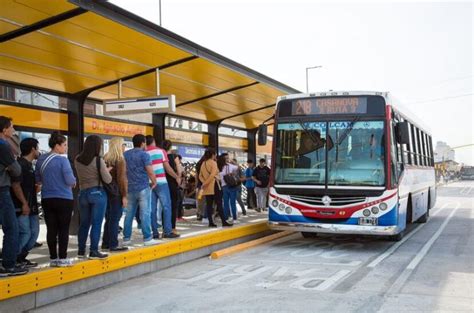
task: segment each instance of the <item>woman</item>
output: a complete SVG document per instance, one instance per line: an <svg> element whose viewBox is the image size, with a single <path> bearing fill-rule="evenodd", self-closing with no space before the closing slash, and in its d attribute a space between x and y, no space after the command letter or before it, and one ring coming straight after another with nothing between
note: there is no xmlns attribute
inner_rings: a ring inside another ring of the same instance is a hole
<svg viewBox="0 0 474 313"><path fill-rule="evenodd" d="M77 184L69 160L64 156L67 152L67 142L66 137L58 132L53 132L48 142L51 152L40 156L37 162L35 172L36 180L37 184L41 186L42 206L47 230L47 240L50 256L50 266L57 267L65 267L73 265L71 260L67 258L67 253L69 234L69 228L73 207L73 197L72 188Z"/></svg>
<svg viewBox="0 0 474 313"><path fill-rule="evenodd" d="M239 186L229 186L224 179L224 176L228 175L232 175L237 176L236 171L237 173L238 167L235 165L230 163L228 154L222 154L219 158L218 163L218 167L220 171L220 178L222 186L223 193L224 215L226 220L230 218L231 214L234 222L237 220L237 206L236 208L237 188Z"/></svg>
<svg viewBox="0 0 474 313"><path fill-rule="evenodd" d="M118 245L119 222L123 213L123 208L127 206L127 195L128 183L126 169L126 163L123 154L125 147L123 138L116 137L109 140L109 151L105 154L104 159L108 167L112 168L111 172L112 179L112 183L119 187L119 195L115 194L107 193L108 199L105 217L106 221L104 227L102 243L102 249L108 249L111 251L124 251L129 248Z"/></svg>
<svg viewBox="0 0 474 313"><path fill-rule="evenodd" d="M113 168L107 168L106 164L100 156L102 149L102 139L96 135L90 135L85 139L83 151L76 157L75 166L78 176L80 191L79 197L80 213L80 224L78 234L78 257L82 259L85 255L87 237L90 229L90 248L89 259L103 259L108 257L108 255L100 252L98 248L102 223L104 218L107 205L107 195L102 183L110 184L112 180L112 175L108 172Z"/></svg>
<svg viewBox="0 0 474 313"><path fill-rule="evenodd" d="M202 193L205 197L206 201L206 207L207 215L209 222L209 227L217 227L213 220L213 204L215 200L218 212L222 222L222 226L232 226L232 224L227 223L223 213L222 204L222 200L220 182L219 172L216 161L216 153L214 149L210 148L205 151L204 158L199 173L199 179L202 183L201 187L203 191Z"/></svg>

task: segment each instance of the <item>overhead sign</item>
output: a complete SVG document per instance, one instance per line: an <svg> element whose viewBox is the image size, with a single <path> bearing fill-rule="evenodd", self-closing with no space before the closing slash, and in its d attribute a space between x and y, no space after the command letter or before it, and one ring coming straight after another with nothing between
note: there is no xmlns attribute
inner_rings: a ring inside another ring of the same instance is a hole
<svg viewBox="0 0 474 313"><path fill-rule="evenodd" d="M176 111L176 104L175 95L159 96L147 98L130 98L111 100L107 100L103 102L104 106L104 115L109 116L123 115L127 114L148 113L170 113Z"/></svg>

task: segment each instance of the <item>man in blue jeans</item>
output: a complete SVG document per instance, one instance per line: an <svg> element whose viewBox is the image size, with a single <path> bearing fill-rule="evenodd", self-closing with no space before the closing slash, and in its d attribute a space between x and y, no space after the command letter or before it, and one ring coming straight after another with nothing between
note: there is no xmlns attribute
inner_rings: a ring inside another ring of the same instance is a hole
<svg viewBox="0 0 474 313"><path fill-rule="evenodd" d="M34 138L25 138L20 142L21 157L17 160L21 167L22 175L16 178L12 178L12 186L13 192L12 199L16 209L19 228L19 253L17 257L17 262L27 267L35 267L39 264L26 259L29 252L34 246L39 234L39 215L37 200L37 186L35 182L35 174L32 162L38 158L40 154L38 140Z"/></svg>
<svg viewBox="0 0 474 313"><path fill-rule="evenodd" d="M172 232L172 213L170 192L166 177L166 172L175 179L178 185L181 183L181 179L174 170L170 166L166 151L156 146L153 136L149 135L146 138L147 152L150 156L154 172L157 182L157 186L151 191L151 223L153 234L153 238L157 239L159 238L158 227L159 227L158 222L162 220L163 228L163 238L177 238L181 236Z"/></svg>
<svg viewBox="0 0 474 313"><path fill-rule="evenodd" d="M151 190L156 187L156 179L149 154L144 151L146 144L145 136L141 134L137 134L132 139L134 148L125 152L124 156L127 168L128 188L128 205L126 210L126 214L123 233L124 238L122 243L126 246L131 245L132 225L135 214L138 206L140 211L141 228L145 245L153 245L160 242L155 240L151 231Z"/></svg>
<svg viewBox="0 0 474 313"><path fill-rule="evenodd" d="M11 177L18 177L21 173L21 168L19 164L15 159L9 144L6 140L12 137L14 132L13 124L11 119L4 116L0 116L0 221L2 224L2 230L4 234L3 240L2 261L2 267L0 267L0 277L12 276L25 274L29 271L24 268L17 267L16 262L18 251L18 239L19 233L18 228L18 224L10 192L11 181Z"/></svg>

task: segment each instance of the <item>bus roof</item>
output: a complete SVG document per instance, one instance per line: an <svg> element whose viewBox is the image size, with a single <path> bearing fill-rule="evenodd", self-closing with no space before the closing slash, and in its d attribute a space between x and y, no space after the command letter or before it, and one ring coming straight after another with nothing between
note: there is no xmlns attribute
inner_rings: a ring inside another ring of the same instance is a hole
<svg viewBox="0 0 474 313"><path fill-rule="evenodd" d="M386 104L392 106L400 114L406 119L413 123L422 130L426 133L431 135L431 131L429 127L422 121L409 109L401 104L390 92L370 91L334 91L330 90L332 91L303 93L280 96L277 99L277 104L282 100L288 100L301 98L308 97L320 97L343 96L357 96L370 95L381 96L385 98Z"/></svg>

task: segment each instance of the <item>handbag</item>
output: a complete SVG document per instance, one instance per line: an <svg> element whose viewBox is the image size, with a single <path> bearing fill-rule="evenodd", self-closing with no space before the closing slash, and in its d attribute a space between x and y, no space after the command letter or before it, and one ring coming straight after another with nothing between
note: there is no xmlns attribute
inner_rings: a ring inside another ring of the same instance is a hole
<svg viewBox="0 0 474 313"><path fill-rule="evenodd" d="M227 186L232 187L237 187L240 183L240 181L237 176L233 173L228 173L223 176L225 182ZM226 165L227 169L229 169L229 167L230 166Z"/></svg>
<svg viewBox="0 0 474 313"><path fill-rule="evenodd" d="M117 184L112 180L112 182L110 183L105 183L102 178L100 169L101 167L100 157L96 157L96 165L98 172L99 182L99 186L102 185L108 194L112 196L119 196L120 194L119 188Z"/></svg>

